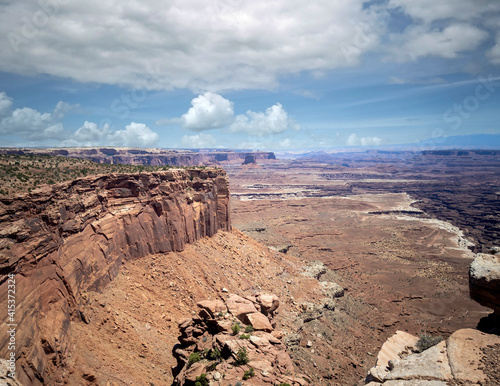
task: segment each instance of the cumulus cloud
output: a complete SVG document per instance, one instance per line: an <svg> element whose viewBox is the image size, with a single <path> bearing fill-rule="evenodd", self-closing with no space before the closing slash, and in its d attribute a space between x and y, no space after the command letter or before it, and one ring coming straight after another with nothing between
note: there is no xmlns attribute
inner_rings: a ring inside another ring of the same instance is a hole
<svg viewBox="0 0 500 386"><path fill-rule="evenodd" d="M99 146L103 145L112 146L141 147L151 147L156 145L159 140L159 135L144 124L132 122L126 126L124 130L112 130L108 124L104 124L101 128L94 122L86 121L83 126L76 130L72 137L65 141L64 145L69 146Z"/></svg>
<svg viewBox="0 0 500 386"><path fill-rule="evenodd" d="M10 97L9 98L5 92L0 92L0 117L3 117L9 114L11 110L12 103L12 99Z"/></svg>
<svg viewBox="0 0 500 386"><path fill-rule="evenodd" d="M288 130L299 131L301 125L288 116L282 105L278 103L268 108L263 112L246 111L246 113L235 116L233 102L229 101L218 94L207 92L198 96L191 101L192 106L188 111L179 118L167 118L157 121L156 124L180 124L186 130L201 132L212 129L227 129L233 133L243 133L256 136L279 134ZM205 141L210 139L210 137L204 136L185 136L185 141Z"/></svg>
<svg viewBox="0 0 500 386"><path fill-rule="evenodd" d="M300 130L300 125L292 119L288 117L288 115L279 102L263 112L259 112L247 111L245 115L238 115L230 127L231 132L241 132L253 135L268 135L281 133L289 129L297 131Z"/></svg>
<svg viewBox="0 0 500 386"><path fill-rule="evenodd" d="M200 133L198 134L190 136L186 135L182 137L181 142L182 147L189 148L212 148L217 147L217 141L212 135L204 133Z"/></svg>
<svg viewBox="0 0 500 386"><path fill-rule="evenodd" d="M232 122L234 118L233 103L219 95L207 91L206 93L195 98L191 102L192 106L186 114L182 115L181 120L183 127L186 129L194 131L204 131L204 130L221 128L227 126Z"/></svg>
<svg viewBox="0 0 500 386"><path fill-rule="evenodd" d="M356 134L352 133L352 134L348 136L346 144L349 146L373 146L380 145L382 141L379 137L358 137Z"/></svg>
<svg viewBox="0 0 500 386"><path fill-rule="evenodd" d="M68 135L61 122L67 112L76 107L63 102L59 102L52 113L40 113L39 111L26 107L11 110L12 104L12 99L3 92L0 95L0 134L16 134L23 138L31 141L52 140L64 140Z"/></svg>
<svg viewBox="0 0 500 386"><path fill-rule="evenodd" d="M28 1L24 2L8 1L0 6L0 34L6 38L0 40L0 68L4 71L19 73L44 74L70 78L78 81L131 86L135 88L154 89L188 88L198 91L274 87L280 75L308 71L314 73L358 64L360 56L375 46L383 30L372 26L378 21L377 7L368 7L365 0L336 1L318 0L313 3L292 1L275 1L257 0L244 2L192 0L173 0L160 4L153 0L91 0L83 2L56 1L46 2ZM343 50L344 46L356 47L348 61ZM361 33L363 44L359 44Z"/></svg>
<svg viewBox="0 0 500 386"><path fill-rule="evenodd" d="M144 124L132 122L121 130L112 130L108 123L100 127L95 123L87 121L74 132L65 129L62 122L66 114L78 106L59 101L51 113L43 113L28 107L24 107L12 110L12 99L4 92L0 92L0 135L8 135L12 134L20 137L20 139L29 141L29 145L44 144L71 146L97 146L104 145L138 147L150 147L156 145L159 140L159 135Z"/></svg>

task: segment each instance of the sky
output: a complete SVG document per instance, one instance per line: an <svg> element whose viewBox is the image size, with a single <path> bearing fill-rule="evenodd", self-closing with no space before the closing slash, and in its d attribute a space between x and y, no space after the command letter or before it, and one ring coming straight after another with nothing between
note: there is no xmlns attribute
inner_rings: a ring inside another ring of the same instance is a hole
<svg viewBox="0 0 500 386"><path fill-rule="evenodd" d="M426 141L431 145L446 145L447 137L477 134L500 134L500 1L494 0L189 0L0 0L0 146L118 146L184 148L224 148L284 151L366 146L376 147Z"/></svg>

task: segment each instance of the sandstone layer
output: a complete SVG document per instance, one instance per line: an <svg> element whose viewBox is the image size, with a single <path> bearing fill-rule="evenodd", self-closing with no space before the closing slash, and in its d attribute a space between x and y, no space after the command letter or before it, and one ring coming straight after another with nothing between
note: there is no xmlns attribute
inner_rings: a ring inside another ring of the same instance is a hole
<svg viewBox="0 0 500 386"><path fill-rule="evenodd" d="M113 164L150 165L190 166L215 165L226 162L248 163L248 160L252 160L252 164L258 161L274 160L276 158L273 152L257 152L222 150L202 150L198 151L188 150L174 150L154 149L132 148L68 148L46 149L33 149L29 148L21 149L6 149L0 149L0 154L33 154L59 156L90 159L95 162Z"/></svg>
<svg viewBox="0 0 500 386"><path fill-rule="evenodd" d="M40 189L14 199L2 199L0 205L0 269L3 281L0 286L0 298L7 299L7 274L14 274L16 285L16 360L18 377L22 384L47 384L46 371L49 365L64 366L69 350L68 341L73 319L89 321L81 307L83 293L89 290L101 290L115 277L124 261L156 253L182 251L185 245L205 236L212 236L219 230L230 230L228 181L224 171L217 169L200 170L171 170L157 173L108 175L80 179L72 182ZM2 324L0 331L0 356L7 357L7 324ZM0 310L0 320L7 320L7 306Z"/></svg>
<svg viewBox="0 0 500 386"><path fill-rule="evenodd" d="M393 344L401 330L384 344L385 350L380 351L387 355L387 348L394 348L390 359L387 364L377 362L377 366L370 370L367 381L370 386L381 385L443 385L489 385L498 384L499 380L500 350L500 337L471 329L461 329L452 334L448 339L419 353L411 351L414 347L411 343L403 347ZM412 337L415 342L418 338Z"/></svg>

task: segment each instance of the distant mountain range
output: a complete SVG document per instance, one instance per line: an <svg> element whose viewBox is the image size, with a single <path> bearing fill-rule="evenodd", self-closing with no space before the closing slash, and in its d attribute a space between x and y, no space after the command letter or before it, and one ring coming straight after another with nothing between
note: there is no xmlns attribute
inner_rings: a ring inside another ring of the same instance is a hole
<svg viewBox="0 0 500 386"><path fill-rule="evenodd" d="M473 134L475 135L454 136L433 138L415 143L386 146L390 148L422 148L422 150L435 149L464 148L469 149L473 148L480 149L484 148L493 149L500 149L500 134Z"/></svg>

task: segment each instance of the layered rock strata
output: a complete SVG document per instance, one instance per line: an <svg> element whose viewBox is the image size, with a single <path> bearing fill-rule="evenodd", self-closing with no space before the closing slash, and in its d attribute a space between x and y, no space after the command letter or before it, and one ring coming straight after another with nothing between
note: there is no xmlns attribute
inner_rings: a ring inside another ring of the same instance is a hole
<svg viewBox="0 0 500 386"><path fill-rule="evenodd" d="M199 170L172 170L153 173L108 175L84 178L71 182L44 188L14 199L3 199L0 204L0 299L7 299L9 273L15 275L16 305L14 320L17 325L16 336L16 354L17 374L21 383L34 385L47 383L47 368L52 364L62 369L69 351L68 336L71 332L71 320L76 317L88 323L88 318L82 311L82 293L88 290L100 290L116 276L123 261L151 254L183 250L185 244L230 228L228 180L224 171L217 169ZM6 323L0 327L0 356L6 358L9 337ZM1 321L7 320L7 307L1 307L0 312Z"/></svg>
<svg viewBox="0 0 500 386"><path fill-rule="evenodd" d="M277 156L272 152L240 152L228 150L207 150L203 151L156 149L130 148L68 148L46 149L35 149L27 148L15 149L5 148L0 150L0 154L15 154L22 155L31 154L61 156L90 159L95 162L113 164L152 165L157 166L162 165L179 166L188 165L192 166L211 165L217 165L223 162L235 162L239 163L246 162L247 159L252 159L254 164L257 161L275 160Z"/></svg>
<svg viewBox="0 0 500 386"><path fill-rule="evenodd" d="M270 385L287 384L296 386L309 384L302 376L295 374L293 363L282 342L283 333L274 329L273 316L279 306L279 300L275 295L265 294L243 297L232 294L225 300L207 300L198 302L199 316L180 320L179 325L181 333L179 344L174 347L173 352L179 364L174 371L176 377L173 384L178 386L191 385L204 380L212 385L231 385L236 384L255 385Z"/></svg>

